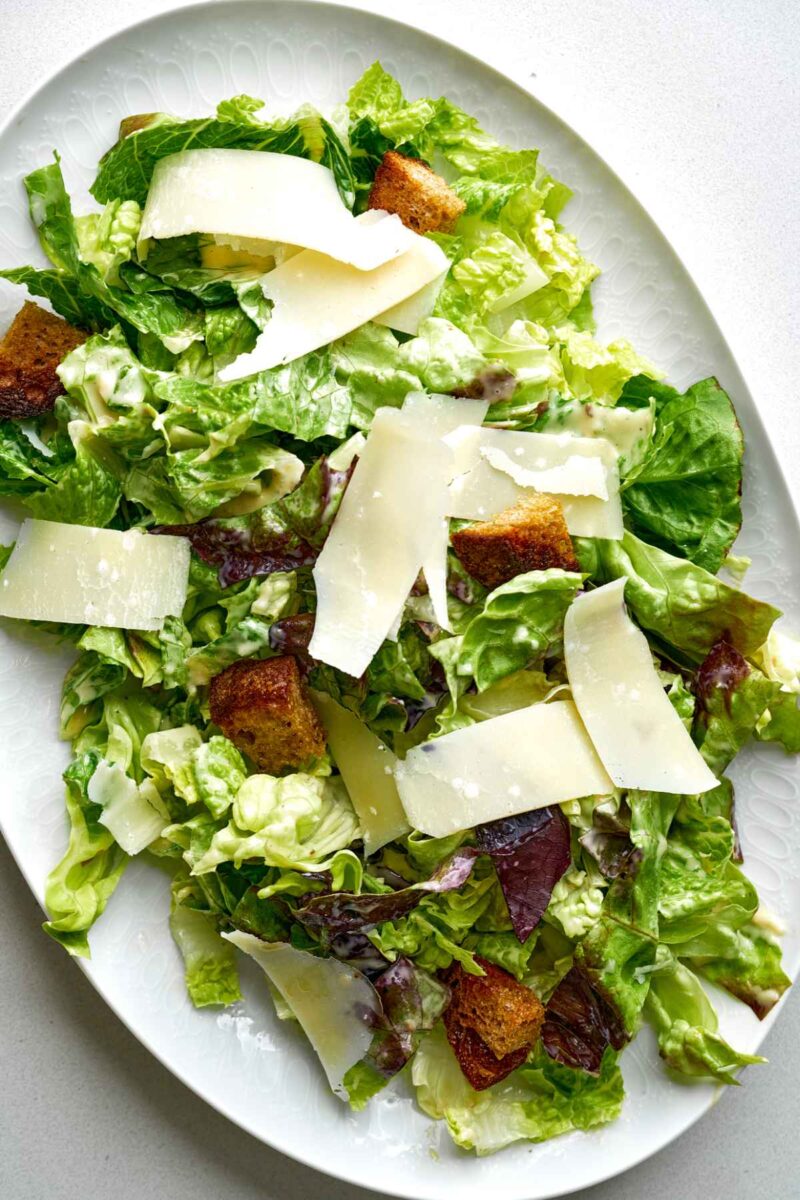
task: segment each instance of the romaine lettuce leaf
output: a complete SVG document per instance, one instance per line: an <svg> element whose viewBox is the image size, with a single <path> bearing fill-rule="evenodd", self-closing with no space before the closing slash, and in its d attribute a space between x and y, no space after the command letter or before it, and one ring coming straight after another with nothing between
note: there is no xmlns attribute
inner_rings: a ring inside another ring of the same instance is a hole
<svg viewBox="0 0 800 1200"><path fill-rule="evenodd" d="M195 1007L201 1007L213 1004L228 1005L241 999L234 947L220 936L217 919L212 913L192 904L193 897L187 887L186 876L179 874L173 879L170 918L170 929L183 958L187 991Z"/></svg>
<svg viewBox="0 0 800 1200"><path fill-rule="evenodd" d="M713 573L719 569L741 527L741 499L743 439L730 399L714 378L698 382L682 394L666 385L639 376L625 385L620 402L654 396L657 407L657 426L654 442L644 461L626 479L622 495L627 521L633 532L668 551L687 558Z"/></svg>
<svg viewBox="0 0 800 1200"><path fill-rule="evenodd" d="M67 812L71 827L68 847L62 860L49 874L45 890L45 903L49 918L44 927L45 931L75 956L89 957L88 930L102 913L128 862L128 857L115 842L110 832L97 821L102 809L88 799L87 788L99 760L97 753L87 752L74 759L64 774Z"/></svg>
<svg viewBox="0 0 800 1200"><path fill-rule="evenodd" d="M742 1066L767 1061L761 1057L736 1052L717 1032L717 1016L697 977L685 964L681 963L664 947L660 946L645 1006L645 1014L656 1030L661 1056L670 1068L688 1076L711 1076L724 1085L737 1083L734 1071Z"/></svg>
<svg viewBox="0 0 800 1200"><path fill-rule="evenodd" d="M727 585L699 566L645 543L629 531L620 542L576 539L576 549L583 569L597 582L607 582L624 576L627 580L625 599L637 622L676 655L676 661L697 665L707 655L718 638L727 633L735 647L746 656L757 650L762 645L779 613L777 609Z"/></svg>

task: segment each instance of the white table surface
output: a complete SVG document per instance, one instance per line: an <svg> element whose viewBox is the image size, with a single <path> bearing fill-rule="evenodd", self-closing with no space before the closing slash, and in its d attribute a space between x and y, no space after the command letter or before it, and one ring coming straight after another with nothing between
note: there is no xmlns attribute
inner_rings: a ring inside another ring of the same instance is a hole
<svg viewBox="0 0 800 1200"><path fill-rule="evenodd" d="M800 502L800 225L798 221L800 92L800 7L791 0L510 0L369 0L360 6L418 23L515 76L573 125L628 183L677 249L702 290L733 349L765 420L796 498ZM9 1200L138 1200L150 1196L175 1200L307 1200L366 1200L374 1194L326 1179L266 1148L215 1113L160 1066L113 1016L61 949L38 932L40 913L5 847L0 844L0 1052L3 1086L0 1102L0 1197ZM770 1066L748 1070L743 1088L731 1089L699 1125L646 1164L585 1194L599 1200L752 1200L788 1200L800 1194L800 1002L790 994L781 1018L765 1043ZM36 84L105 35L171 6L158 0L0 0L0 119Z"/></svg>

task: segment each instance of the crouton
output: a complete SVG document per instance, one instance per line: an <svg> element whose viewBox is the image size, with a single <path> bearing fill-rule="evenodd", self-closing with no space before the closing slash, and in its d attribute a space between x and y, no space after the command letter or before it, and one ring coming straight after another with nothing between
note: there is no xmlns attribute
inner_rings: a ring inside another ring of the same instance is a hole
<svg viewBox="0 0 800 1200"><path fill-rule="evenodd" d="M497 1082L525 1061L529 1051L538 1038L544 1018L544 1008L534 993L515 980L510 974L488 961L479 958L475 959L486 973L483 977L468 974L459 964L454 963L445 974L445 980L452 990L451 1002L444 1014L445 1029L462 1071L474 1089L479 1091Z"/></svg>
<svg viewBox="0 0 800 1200"><path fill-rule="evenodd" d="M486 521L473 523L452 534L451 539L454 550L468 574L489 589L493 589L522 573L553 568L576 571L579 567L567 528L561 503L556 497L544 494L535 494Z"/></svg>
<svg viewBox="0 0 800 1200"><path fill-rule="evenodd" d="M376 173L368 200L368 207L397 214L405 225L420 234L436 231L450 232L465 209L465 204L439 175L421 160L410 158L391 150L385 153Z"/></svg>
<svg viewBox="0 0 800 1200"><path fill-rule="evenodd" d="M288 768L298 768L325 754L326 745L325 734L309 696L295 657L286 655L266 660L242 659L211 679L209 698L211 719L233 743L265 772L275 775Z"/></svg>
<svg viewBox="0 0 800 1200"><path fill-rule="evenodd" d="M85 340L88 335L57 316L30 302L25 302L0 343L0 419L25 419L37 416L52 409L56 399L64 391L55 369L66 355Z"/></svg>

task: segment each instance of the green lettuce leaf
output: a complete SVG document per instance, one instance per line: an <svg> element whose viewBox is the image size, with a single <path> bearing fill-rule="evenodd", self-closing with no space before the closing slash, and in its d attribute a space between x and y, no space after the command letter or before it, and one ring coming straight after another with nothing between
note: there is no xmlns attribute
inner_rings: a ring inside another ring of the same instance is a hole
<svg viewBox="0 0 800 1200"><path fill-rule="evenodd" d="M87 752L74 760L64 773L67 812L70 823L69 843L65 855L48 877L45 889L45 904L49 918L44 925L45 931L68 950L71 955L89 957L88 931L102 913L128 862L128 857L116 844L111 834L98 820L102 808L88 800L87 786L99 760L98 754Z"/></svg>
<svg viewBox="0 0 800 1200"><path fill-rule="evenodd" d="M627 478L623 492L623 503L629 527L640 536L670 552L685 557L714 574L719 569L741 527L741 497L743 437L729 397L713 377L695 384L684 394L640 376L626 384L620 403L625 404L626 396L655 398L657 406L657 429L653 445L645 460Z"/></svg>
<svg viewBox="0 0 800 1200"><path fill-rule="evenodd" d="M598 1077L557 1064L543 1052L503 1081L482 1092L475 1092L463 1076L441 1025L424 1038L412 1062L412 1079L420 1107L432 1118L445 1120L451 1136L458 1146L481 1155L490 1154L518 1140L541 1141L577 1129L585 1130L615 1119L621 1109L624 1093L621 1073L612 1052L607 1052Z"/></svg>
<svg viewBox="0 0 800 1200"><path fill-rule="evenodd" d="M686 965L680 962L664 947L660 947L645 1005L645 1014L656 1030L660 1054L670 1068L688 1076L709 1076L724 1084L734 1084L738 1082L733 1072L742 1066L767 1061L761 1057L734 1051L717 1032L717 1016L698 979Z"/></svg>
<svg viewBox="0 0 800 1200"><path fill-rule="evenodd" d="M432 644L429 651L442 663L445 656L454 681L453 699L457 702L463 689L460 681L474 678L480 693L507 676L542 658L550 645L560 638L565 613L581 584L582 577L575 573L552 569L532 572L514 578L488 595L482 609L468 624L462 635Z"/></svg>
<svg viewBox="0 0 800 1200"><path fill-rule="evenodd" d="M750 1007L761 1020L768 1014L791 983L781 965L781 950L779 942L773 934L753 922L742 926L731 936L723 936L728 931L721 931L717 946L709 945L705 948L713 957L709 957L702 952L691 959L693 967L712 983L723 988Z"/></svg>
<svg viewBox="0 0 800 1200"><path fill-rule="evenodd" d="M228 1005L241 999L234 947L220 936L217 919L211 912L203 911L186 902L192 898L186 896L186 879L179 875L173 880L170 919L170 930L183 958L187 991L195 1007L202 1007L213 1004Z"/></svg>
<svg viewBox="0 0 800 1200"><path fill-rule="evenodd" d="M360 829L343 784L338 777L325 779L298 773L278 779L265 775L250 776L240 788L234 801L230 823L215 833L207 850L200 858L191 862L193 874L200 875L212 870L221 862L231 861L238 865L249 859L258 859L268 864L290 870L313 871L328 868L332 855L346 847L360 835Z"/></svg>
<svg viewBox="0 0 800 1200"><path fill-rule="evenodd" d="M622 577L626 578L625 600L639 624L675 654L677 661L698 664L722 635L727 633L738 650L747 657L762 645L779 613L777 609L727 585L702 568L647 544L627 531L621 541L587 541L578 539L576 547L582 567L597 582L607 582Z"/></svg>
<svg viewBox="0 0 800 1200"><path fill-rule="evenodd" d="M83 439L77 443L75 459L59 473L55 481L45 489L27 496L24 501L34 517L44 520L65 522L69 524L104 527L114 518L122 496L122 491L118 478L92 449L90 439Z"/></svg>

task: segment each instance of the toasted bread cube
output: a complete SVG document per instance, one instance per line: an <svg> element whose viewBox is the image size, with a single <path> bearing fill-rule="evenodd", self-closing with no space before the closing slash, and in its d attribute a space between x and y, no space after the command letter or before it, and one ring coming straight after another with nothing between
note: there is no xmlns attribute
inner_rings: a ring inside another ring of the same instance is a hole
<svg viewBox="0 0 800 1200"><path fill-rule="evenodd" d="M575 572L579 567L567 528L561 503L555 496L537 493L483 522L476 522L452 534L451 542L458 557L468 574L489 589L494 589L518 575L531 571L557 568Z"/></svg>
<svg viewBox="0 0 800 1200"><path fill-rule="evenodd" d="M368 200L368 207L397 214L405 225L420 234L436 231L450 232L465 209L465 204L439 175L421 160L410 158L390 149L385 153L376 173Z"/></svg>
<svg viewBox="0 0 800 1200"><path fill-rule="evenodd" d="M465 1026L449 1023L445 1013L444 1021L447 1036L462 1072L473 1090L482 1091L501 1081L526 1061L528 1050L523 1048L500 1058L496 1057L488 1046L475 1031Z"/></svg>
<svg viewBox="0 0 800 1200"><path fill-rule="evenodd" d="M453 963L444 977L452 992L451 1001L443 1016L446 1033L463 1074L474 1090L481 1091L500 1081L526 1061L530 1049L538 1039L544 1018L544 1008L533 992L516 981L510 974L484 959L475 958L486 973L482 978L468 974L459 964Z"/></svg>
<svg viewBox="0 0 800 1200"><path fill-rule="evenodd" d="M265 660L241 659L211 679L209 698L211 719L236 746L268 774L275 775L288 768L301 767L325 754L326 742L324 731L311 701L296 658L288 655Z"/></svg>
<svg viewBox="0 0 800 1200"><path fill-rule="evenodd" d="M446 1013L446 1022L472 1029L488 1047L497 1059L531 1047L539 1037L545 1013L543 1006L533 991L517 981L512 975L488 960L476 959L485 972L483 977L468 974L460 964L454 963L449 969L446 980L452 990L452 998Z"/></svg>
<svg viewBox="0 0 800 1200"><path fill-rule="evenodd" d="M17 314L0 344L0 419L25 419L37 416L52 409L56 399L64 390L55 369L66 355L85 340L88 335L60 318L28 300Z"/></svg>

